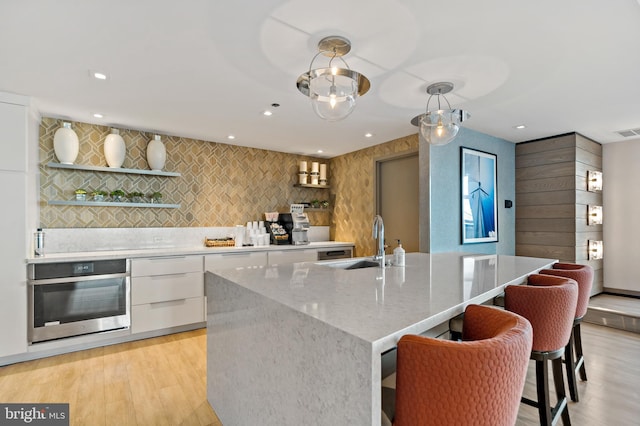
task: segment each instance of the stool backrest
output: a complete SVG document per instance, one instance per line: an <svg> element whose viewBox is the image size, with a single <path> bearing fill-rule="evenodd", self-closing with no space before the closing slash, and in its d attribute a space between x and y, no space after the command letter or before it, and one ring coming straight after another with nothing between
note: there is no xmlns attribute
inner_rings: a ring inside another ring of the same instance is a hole
<svg viewBox="0 0 640 426"><path fill-rule="evenodd" d="M404 335L398 343L396 391L395 426L412 425L515 425L532 345L532 328L527 320L513 313L488 306L470 305L465 309L464 324L464 333L469 340L460 342L413 335Z"/></svg>
<svg viewBox="0 0 640 426"><path fill-rule="evenodd" d="M513 285L505 287L505 309L523 316L529 320L533 328L533 351L543 352L559 350L567 345L571 334L578 295L578 287L575 281L568 278L537 274L533 274L528 277L526 285Z"/></svg>
<svg viewBox="0 0 640 426"><path fill-rule="evenodd" d="M565 277L573 279L577 282L579 292L575 318L578 319L582 318L587 312L590 295L593 283L594 273L593 268L588 265L582 265L567 263L555 263L552 269L544 269L538 273Z"/></svg>

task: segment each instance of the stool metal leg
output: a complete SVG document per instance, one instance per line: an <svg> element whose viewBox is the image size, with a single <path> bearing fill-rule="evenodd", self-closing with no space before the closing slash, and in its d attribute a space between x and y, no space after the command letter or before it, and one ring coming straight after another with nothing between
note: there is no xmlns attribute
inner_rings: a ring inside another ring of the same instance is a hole
<svg viewBox="0 0 640 426"><path fill-rule="evenodd" d="M537 394L537 406L539 413L540 425L552 425L552 418L550 399L548 377L548 368L546 360L536 360L536 372Z"/></svg>
<svg viewBox="0 0 640 426"><path fill-rule="evenodd" d="M574 355L574 349L575 345L574 340L574 336L575 326L573 326L570 338L565 348L565 352L564 361L566 366L567 382L569 389L570 396L572 401L577 402L579 401L579 397L576 380L576 373L575 371L576 367Z"/></svg>
<svg viewBox="0 0 640 426"><path fill-rule="evenodd" d="M558 413L561 413L563 425L567 426L571 424L569 414L563 376L562 361L561 357L551 361L552 363L554 382L556 392L557 402L552 411L552 422L557 417Z"/></svg>
<svg viewBox="0 0 640 426"><path fill-rule="evenodd" d="M583 349L582 347L581 334L580 321L574 326L574 341L576 356L576 368L579 368L581 380L587 381L587 377L586 370L584 363Z"/></svg>

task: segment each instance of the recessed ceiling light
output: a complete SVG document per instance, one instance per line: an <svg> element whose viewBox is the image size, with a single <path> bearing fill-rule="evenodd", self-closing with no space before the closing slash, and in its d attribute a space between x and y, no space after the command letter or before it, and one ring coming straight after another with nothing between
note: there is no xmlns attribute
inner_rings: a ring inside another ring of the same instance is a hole
<svg viewBox="0 0 640 426"><path fill-rule="evenodd" d="M94 78L100 80L106 80L108 79L108 75L105 73L101 71L91 70L89 70L89 75Z"/></svg>
<svg viewBox="0 0 640 426"><path fill-rule="evenodd" d="M323 150L319 149L321 150L317 150L317 153L323 153Z"/></svg>
<svg viewBox="0 0 640 426"><path fill-rule="evenodd" d="M516 129L522 129L526 128L526 125L523 124L515 126Z"/></svg>
<svg viewBox="0 0 640 426"><path fill-rule="evenodd" d="M93 117L98 118L104 118L104 115L99 113L95 113L94 112Z"/></svg>
<svg viewBox="0 0 640 426"><path fill-rule="evenodd" d="M230 140L236 139L235 138L235 136L233 135L229 135L226 137Z"/></svg>
<svg viewBox="0 0 640 426"><path fill-rule="evenodd" d="M273 113L269 110L265 110L263 113L263 115L267 116L271 116Z"/></svg>
<svg viewBox="0 0 640 426"><path fill-rule="evenodd" d="M365 133L364 137L365 136L366 138L370 138L374 135L371 133Z"/></svg>

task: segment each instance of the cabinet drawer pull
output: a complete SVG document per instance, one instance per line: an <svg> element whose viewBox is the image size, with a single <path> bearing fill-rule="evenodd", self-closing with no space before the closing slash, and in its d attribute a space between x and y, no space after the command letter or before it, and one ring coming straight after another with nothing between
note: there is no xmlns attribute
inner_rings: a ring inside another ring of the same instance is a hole
<svg viewBox="0 0 640 426"><path fill-rule="evenodd" d="M187 273L176 273L174 274L170 274L160 275L150 276L151 279L154 280L173 279L177 277L182 277L187 276Z"/></svg>
<svg viewBox="0 0 640 426"><path fill-rule="evenodd" d="M185 304L187 299L183 298L184 299L180 299L168 301L153 302L149 304L152 308L157 308L168 307L172 306L183 305Z"/></svg>
<svg viewBox="0 0 640 426"><path fill-rule="evenodd" d="M186 256L167 256L163 257L157 257L146 259L147 261L156 262L165 262L168 260L182 260L186 259Z"/></svg>

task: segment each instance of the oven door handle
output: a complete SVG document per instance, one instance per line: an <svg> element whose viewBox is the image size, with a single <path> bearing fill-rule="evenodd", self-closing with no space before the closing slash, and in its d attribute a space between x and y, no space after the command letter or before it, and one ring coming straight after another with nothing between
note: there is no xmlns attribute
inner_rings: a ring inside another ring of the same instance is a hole
<svg viewBox="0 0 640 426"><path fill-rule="evenodd" d="M95 275L87 276L67 277L51 279L33 280L29 280L28 284L32 286L41 285L57 284L66 283L72 283L86 281L90 281L110 279L121 278L126 278L130 277L130 273L119 273L117 274L111 274Z"/></svg>

